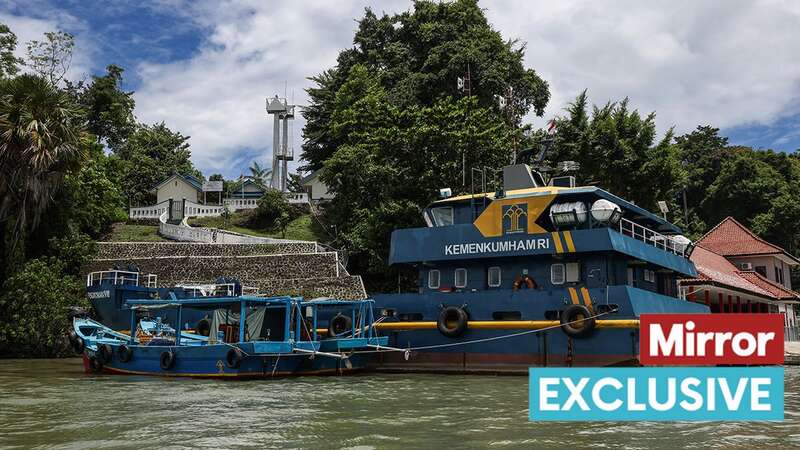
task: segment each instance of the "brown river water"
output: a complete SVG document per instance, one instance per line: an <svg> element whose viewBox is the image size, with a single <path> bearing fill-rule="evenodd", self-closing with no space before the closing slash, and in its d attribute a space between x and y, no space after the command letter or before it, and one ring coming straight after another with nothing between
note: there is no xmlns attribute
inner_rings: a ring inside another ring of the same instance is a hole
<svg viewBox="0 0 800 450"><path fill-rule="evenodd" d="M527 420L528 377L375 374L346 377L317 377L256 381L223 381L124 376L85 376L79 359L53 360L0 360L0 448L55 448L78 449L113 448L399 448L621 448L779 448L800 447L800 367L785 368L785 420L781 422L684 422L672 423L636 422L532 423Z"/></svg>

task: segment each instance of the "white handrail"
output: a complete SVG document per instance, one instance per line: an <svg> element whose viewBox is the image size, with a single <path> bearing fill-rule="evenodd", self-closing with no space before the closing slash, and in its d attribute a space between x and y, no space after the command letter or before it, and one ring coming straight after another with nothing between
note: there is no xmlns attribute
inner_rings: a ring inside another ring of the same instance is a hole
<svg viewBox="0 0 800 450"><path fill-rule="evenodd" d="M618 231L622 234L646 243L655 247L674 254L685 257L687 245L675 241L672 237L664 235L622 217L619 222Z"/></svg>

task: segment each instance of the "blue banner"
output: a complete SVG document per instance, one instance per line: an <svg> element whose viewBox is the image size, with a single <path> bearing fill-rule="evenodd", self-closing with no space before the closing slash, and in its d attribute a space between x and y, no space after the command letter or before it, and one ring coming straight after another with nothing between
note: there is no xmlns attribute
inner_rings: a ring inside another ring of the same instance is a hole
<svg viewBox="0 0 800 450"><path fill-rule="evenodd" d="M782 367L649 367L645 368L529 368L529 420L534 421L681 421L744 420L749 421L784 420L784 373Z"/></svg>

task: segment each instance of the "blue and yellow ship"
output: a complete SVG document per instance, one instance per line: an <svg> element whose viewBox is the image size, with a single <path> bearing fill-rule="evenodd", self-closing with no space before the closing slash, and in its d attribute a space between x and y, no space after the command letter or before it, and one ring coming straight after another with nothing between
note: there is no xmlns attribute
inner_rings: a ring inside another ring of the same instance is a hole
<svg viewBox="0 0 800 450"><path fill-rule="evenodd" d="M409 362L399 353L378 354L377 368L385 370L453 372L525 372L529 366L589 366L638 364L639 345L638 318L643 313L707 313L708 307L682 299L676 280L698 274L689 258L693 246L673 224L596 186L576 187L573 177L556 177L546 184L541 175L524 163L503 168L503 187L495 192L451 197L434 202L422 211L427 227L397 230L391 236L390 264L412 266L419 273L417 292L375 295L376 306L385 320L377 327L389 336L389 346L413 350Z"/></svg>

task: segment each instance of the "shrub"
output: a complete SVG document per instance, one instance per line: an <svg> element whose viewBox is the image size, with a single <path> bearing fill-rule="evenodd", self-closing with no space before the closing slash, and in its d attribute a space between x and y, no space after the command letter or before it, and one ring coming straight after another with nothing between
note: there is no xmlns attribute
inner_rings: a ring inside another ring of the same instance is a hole
<svg viewBox="0 0 800 450"><path fill-rule="evenodd" d="M284 196L282 192L274 189L268 189L258 201L256 210L252 214L250 220L251 227L272 230L284 230L292 218L293 210Z"/></svg>
<svg viewBox="0 0 800 450"><path fill-rule="evenodd" d="M0 299L0 357L53 357L68 354L68 342L65 336L68 324L70 306L88 306L83 294L83 286L76 278L62 275L64 265L55 258L41 258L28 261L20 270L5 281Z"/></svg>

